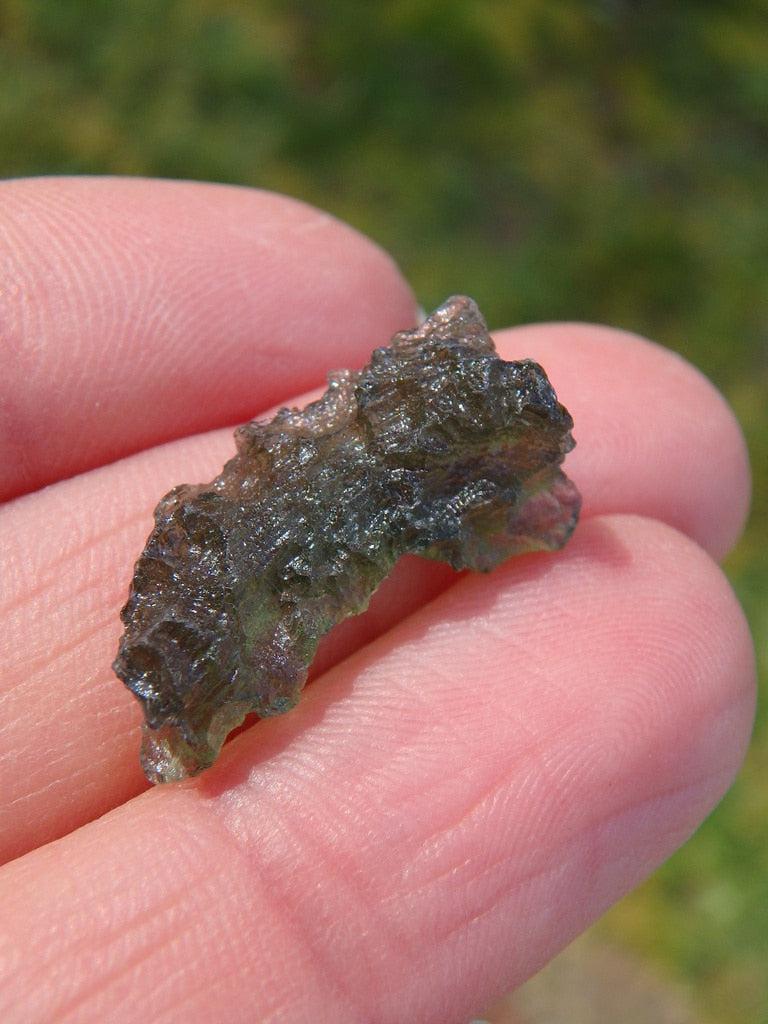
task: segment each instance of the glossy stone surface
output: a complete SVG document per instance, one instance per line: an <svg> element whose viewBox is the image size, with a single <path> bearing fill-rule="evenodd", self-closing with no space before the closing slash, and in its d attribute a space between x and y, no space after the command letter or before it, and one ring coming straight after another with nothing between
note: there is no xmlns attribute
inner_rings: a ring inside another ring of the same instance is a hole
<svg viewBox="0 0 768 1024"><path fill-rule="evenodd" d="M211 484L177 486L157 505L154 528L137 563L128 600L120 615L126 628L113 668L143 705L146 720L141 758L147 777L156 783L194 775L213 763L228 733L252 710L264 717L288 711L297 701L320 637L342 618L360 613L401 554L413 552L463 568L487 571L515 553L562 547L576 524L580 502L577 490L558 467L573 445L570 414L558 402L542 368L530 361L501 361L473 300L454 296L416 329L395 335L389 346L376 349L364 370L332 372L326 394L302 410L282 408L270 422L253 421L236 430L237 454Z"/></svg>

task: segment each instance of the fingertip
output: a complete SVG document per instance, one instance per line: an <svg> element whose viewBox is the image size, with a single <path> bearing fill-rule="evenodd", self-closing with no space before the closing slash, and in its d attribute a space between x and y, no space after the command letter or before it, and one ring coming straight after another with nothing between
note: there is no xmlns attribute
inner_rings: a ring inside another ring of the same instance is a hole
<svg viewBox="0 0 768 1024"><path fill-rule="evenodd" d="M532 357L543 364L560 398L574 416L577 447L568 458L565 468L584 489L584 513L632 513L660 519L693 538L715 558L723 558L739 537L746 519L750 498L750 473L747 449L739 423L725 399L704 374L678 354L631 332L588 323L545 323L519 327L497 332L499 347L506 358Z"/></svg>
<svg viewBox="0 0 768 1024"><path fill-rule="evenodd" d="M660 521L632 515L598 517L584 523L581 541L587 557L607 564L616 538L631 555L628 598L612 603L612 613L592 640L612 650L626 668L626 677L604 693L604 715L594 718L595 733L604 744L610 720L616 757L623 763L632 749L637 755L641 785L662 790L699 786L701 803L691 802L677 824L688 834L725 793L742 763L750 740L756 700L756 671L753 642L745 614L722 568L690 537ZM647 760L653 749L653 763Z"/></svg>
<svg viewBox="0 0 768 1024"><path fill-rule="evenodd" d="M257 190L204 183L85 177L22 179L1 183L0 250L5 260L4 288L0 289L0 320L7 333L0 360L5 395L0 427L0 499L8 498L164 441L250 418L257 410L323 382L329 368L362 364L372 348L415 321L414 297L390 256L354 229L298 200Z"/></svg>

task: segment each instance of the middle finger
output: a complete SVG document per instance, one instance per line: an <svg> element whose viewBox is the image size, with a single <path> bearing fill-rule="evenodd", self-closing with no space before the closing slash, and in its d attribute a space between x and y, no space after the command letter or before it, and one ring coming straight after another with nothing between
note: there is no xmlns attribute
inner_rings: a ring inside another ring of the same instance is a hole
<svg viewBox="0 0 768 1024"><path fill-rule="evenodd" d="M124 601L132 565L151 525L150 511L160 495L177 482L210 479L233 450L230 430L194 437L153 449L10 503L1 513L8 552L0 601L5 626L0 638L0 727L4 752L0 761L0 859L9 859L65 833L128 799L146 785L138 765L140 711L132 696L115 678L110 668L120 631L118 611ZM737 537L748 492L743 444L732 415L712 387L696 371L663 349L604 328L553 325L502 332L498 348L506 358L529 356L542 360L561 398L574 415L578 447L565 466L585 494L585 514L631 510L666 520L718 555ZM453 576L445 567L410 558L374 598L368 611L335 631L320 656L324 668L393 625L448 584Z"/></svg>

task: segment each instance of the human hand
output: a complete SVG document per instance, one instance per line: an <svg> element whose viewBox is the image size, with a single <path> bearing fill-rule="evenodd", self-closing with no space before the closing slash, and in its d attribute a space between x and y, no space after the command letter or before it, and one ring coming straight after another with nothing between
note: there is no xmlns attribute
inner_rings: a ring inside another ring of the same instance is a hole
<svg viewBox="0 0 768 1024"><path fill-rule="evenodd" d="M1 522L0 757L0 948L2 1020L9 1022L91 1021L458 1024L531 974L680 845L726 790L744 754L754 709L752 649L742 614L715 562L738 537L748 501L748 472L739 427L711 385L675 355L635 337L593 325L542 325L497 332L500 355L538 359L574 418L578 445L564 467L585 496L582 521L565 551L516 559L487 576L457 577L434 563L404 559L363 616L344 623L323 646L315 671L325 676L287 717L262 722L227 745L217 765L196 780L147 791L138 766L140 708L110 670L120 631L118 615L158 497L178 482L210 480L233 449L230 426L321 382L327 369L365 363L371 348L414 320L413 299L389 260L371 244L325 215L273 194L187 183L82 179L17 181L0 185L0 317L3 405L0 463Z"/></svg>

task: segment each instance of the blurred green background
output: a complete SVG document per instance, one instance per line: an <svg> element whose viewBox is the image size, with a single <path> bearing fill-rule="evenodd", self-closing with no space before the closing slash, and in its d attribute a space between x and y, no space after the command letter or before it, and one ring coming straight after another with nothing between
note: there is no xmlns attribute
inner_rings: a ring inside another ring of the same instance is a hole
<svg viewBox="0 0 768 1024"><path fill-rule="evenodd" d="M111 173L213 179L281 190L328 209L374 237L394 254L427 308L456 290L475 295L493 326L557 317L609 322L650 336L683 353L720 385L737 410L751 446L756 484L753 516L744 541L727 568L751 619L765 682L768 627L768 412L768 6L764 1L576 0L341 2L226 2L222 0L0 0L0 174ZM749 761L735 788L697 836L643 887L607 915L597 928L651 959L661 971L694 987L702 1020L717 1024L768 1022L768 723L762 711Z"/></svg>

